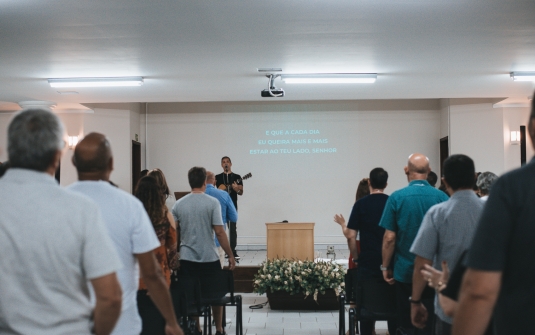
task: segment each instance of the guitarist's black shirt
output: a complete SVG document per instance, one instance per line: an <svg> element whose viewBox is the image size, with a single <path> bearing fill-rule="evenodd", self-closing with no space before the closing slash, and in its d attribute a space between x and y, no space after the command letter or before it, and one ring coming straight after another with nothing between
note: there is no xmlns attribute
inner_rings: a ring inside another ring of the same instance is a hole
<svg viewBox="0 0 535 335"><path fill-rule="evenodd" d="M238 185L243 185L242 179L240 175L233 173L228 174L222 173L217 175L216 176L216 186L218 189L221 184L226 185L230 196L236 209L237 210L238 210L237 201L237 194L230 185L231 185L236 181Z"/></svg>

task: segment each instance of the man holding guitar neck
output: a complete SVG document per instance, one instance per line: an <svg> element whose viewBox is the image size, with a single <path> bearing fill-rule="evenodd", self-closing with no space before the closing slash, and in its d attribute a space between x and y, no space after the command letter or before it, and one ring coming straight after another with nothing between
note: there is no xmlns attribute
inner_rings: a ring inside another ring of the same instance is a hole
<svg viewBox="0 0 535 335"><path fill-rule="evenodd" d="M243 195L243 185L242 178L240 175L233 173L231 169L232 165L231 159L225 155L221 160L221 165L224 171L223 173L216 175L216 185L218 189L224 190L228 192L237 211L238 210L237 201L237 195ZM236 222L228 222L230 240L230 244L234 257L237 261L241 258L236 254L237 237L237 233Z"/></svg>

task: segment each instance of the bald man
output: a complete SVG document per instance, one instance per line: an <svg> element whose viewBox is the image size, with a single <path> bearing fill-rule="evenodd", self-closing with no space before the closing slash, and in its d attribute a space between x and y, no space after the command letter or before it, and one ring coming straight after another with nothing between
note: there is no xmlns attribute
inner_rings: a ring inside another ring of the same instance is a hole
<svg viewBox="0 0 535 335"><path fill-rule="evenodd" d="M404 169L409 185L392 193L387 202L379 225L386 229L383 239L381 271L386 282L396 286L398 325L403 334L431 334L431 317L427 322L427 326L423 329L416 329L411 322L411 303L420 304L419 300L409 300L412 294L412 279L415 256L410 250L427 210L434 205L448 200L447 196L442 192L430 186L426 179L430 170L429 159L424 155L417 152L409 156L408 162ZM434 291L428 288L422 295L430 316L434 315L433 305Z"/></svg>
<svg viewBox="0 0 535 335"><path fill-rule="evenodd" d="M182 331L177 323L167 284L153 252L160 244L150 220L141 202L130 194L110 185L109 178L113 168L113 159L110 144L104 135L97 133L90 133L76 146L72 161L77 170L79 181L68 187L71 191L79 192L96 202L102 214L108 234L111 238L123 265L122 269L118 271L118 276L123 292L123 305L120 318L112 334L169 334L183 335ZM142 324L137 305L139 277L137 263L150 293L150 297L161 313L164 319L161 323L161 329L145 329Z"/></svg>

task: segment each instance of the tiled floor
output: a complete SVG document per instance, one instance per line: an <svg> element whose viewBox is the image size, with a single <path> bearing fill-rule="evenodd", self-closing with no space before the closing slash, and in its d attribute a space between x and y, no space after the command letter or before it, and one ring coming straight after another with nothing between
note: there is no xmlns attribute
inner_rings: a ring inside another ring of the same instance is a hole
<svg viewBox="0 0 535 335"><path fill-rule="evenodd" d="M269 304L260 309L250 309L249 306L264 303L268 300L264 294L260 296L254 293L241 293L243 300L243 322L244 334L251 335L257 334L260 335L298 335L302 334L313 335L338 335L339 323L339 318L338 311L278 311L269 309ZM257 265L264 261L266 256L266 251L237 251L242 258L238 265ZM232 319L231 323L227 325L226 332L229 334L235 334L235 308L227 308L227 318ZM387 326L386 322L376 322L376 331L377 335L382 335L386 334ZM348 251L342 250L336 250L336 259L347 259L349 255ZM320 253L320 258L326 258L325 250L317 250L316 253Z"/></svg>

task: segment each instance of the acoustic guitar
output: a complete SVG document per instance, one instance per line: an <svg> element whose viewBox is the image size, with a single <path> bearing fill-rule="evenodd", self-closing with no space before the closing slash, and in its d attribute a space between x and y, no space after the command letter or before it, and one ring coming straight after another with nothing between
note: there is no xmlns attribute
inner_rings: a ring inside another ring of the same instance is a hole
<svg viewBox="0 0 535 335"><path fill-rule="evenodd" d="M229 193L232 188L232 186L231 185L221 184L218 188L218 189L226 191ZM252 174L250 173L248 173L246 174L240 178L235 180L234 182L240 182L244 180L246 180L252 177Z"/></svg>

